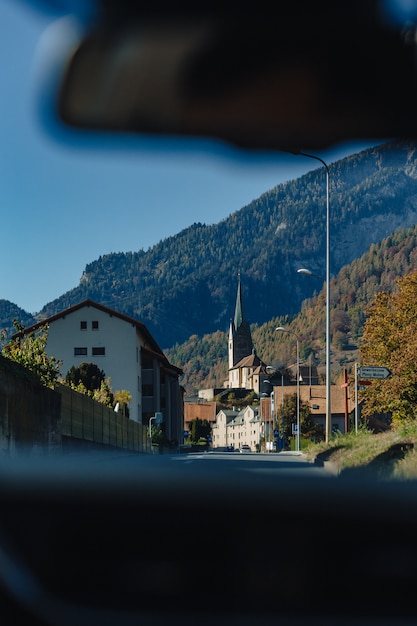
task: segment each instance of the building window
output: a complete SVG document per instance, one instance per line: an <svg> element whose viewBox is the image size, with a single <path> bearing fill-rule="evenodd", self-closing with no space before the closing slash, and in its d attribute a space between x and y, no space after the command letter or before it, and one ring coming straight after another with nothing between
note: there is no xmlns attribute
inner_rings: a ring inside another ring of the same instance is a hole
<svg viewBox="0 0 417 626"><path fill-rule="evenodd" d="M98 330L99 328L99 323L96 319L96 321L92 321L92 330Z"/></svg>
<svg viewBox="0 0 417 626"><path fill-rule="evenodd" d="M143 396L150 397L154 396L153 395L153 385L151 384L143 384L142 387L142 392Z"/></svg>
<svg viewBox="0 0 417 626"><path fill-rule="evenodd" d="M105 356L105 347L93 347L92 350L92 355L95 356Z"/></svg>
<svg viewBox="0 0 417 626"><path fill-rule="evenodd" d="M87 330L87 321L80 321L80 330Z"/></svg>
<svg viewBox="0 0 417 626"><path fill-rule="evenodd" d="M74 356L86 356L87 354L87 347L75 347L74 350Z"/></svg>

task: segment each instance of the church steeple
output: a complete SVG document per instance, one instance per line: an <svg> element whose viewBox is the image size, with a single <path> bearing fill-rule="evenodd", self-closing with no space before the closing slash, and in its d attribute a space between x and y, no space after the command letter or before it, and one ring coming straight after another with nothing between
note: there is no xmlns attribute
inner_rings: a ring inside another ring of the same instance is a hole
<svg viewBox="0 0 417 626"><path fill-rule="evenodd" d="M236 301L234 319L230 322L229 339L229 369L235 365L245 357L251 354L253 350L253 344L249 325L245 317L243 303L241 283L239 271L238 276L238 284Z"/></svg>
<svg viewBox="0 0 417 626"><path fill-rule="evenodd" d="M244 321L244 315L242 295L240 276L240 270L238 276L238 285L236 303L235 307L234 322L235 329L237 329L241 326Z"/></svg>

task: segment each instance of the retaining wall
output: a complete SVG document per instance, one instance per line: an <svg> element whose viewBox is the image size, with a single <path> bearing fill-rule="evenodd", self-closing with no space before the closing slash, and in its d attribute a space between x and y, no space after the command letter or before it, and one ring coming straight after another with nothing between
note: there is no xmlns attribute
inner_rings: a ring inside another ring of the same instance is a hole
<svg viewBox="0 0 417 626"><path fill-rule="evenodd" d="M78 393L63 385L58 385L56 389L52 390L40 384L37 378L24 368L13 362L0 356L0 454L59 454L64 451L84 448L93 449L117 448L140 453L151 453L146 426L135 422L82 394Z"/></svg>

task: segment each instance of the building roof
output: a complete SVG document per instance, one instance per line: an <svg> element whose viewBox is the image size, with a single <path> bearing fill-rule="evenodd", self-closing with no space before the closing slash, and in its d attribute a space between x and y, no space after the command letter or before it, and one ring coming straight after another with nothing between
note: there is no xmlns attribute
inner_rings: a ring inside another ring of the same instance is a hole
<svg viewBox="0 0 417 626"><path fill-rule="evenodd" d="M235 418L226 425L229 426L235 426L242 425L244 422L244 416L248 408L252 410L254 414L252 418L251 417L249 421L253 423L253 422L257 421L258 411L258 406L248 405L247 405L239 411Z"/></svg>
<svg viewBox="0 0 417 626"><path fill-rule="evenodd" d="M253 350L251 355L245 357L238 362L234 367L229 369L236 369L246 367L255 367L259 368L259 374L262 370L266 375L266 364L257 356L255 351Z"/></svg>
<svg viewBox="0 0 417 626"><path fill-rule="evenodd" d="M87 299L60 312L46 318L14 334L12 338L15 338L24 334L29 334L46 325L49 325L59 319L64 318L68 315L76 311L86 307L93 307L111 316L116 317L132 325L140 332L144 339L144 347L147 351L158 359L166 369L173 371L180 376L183 372L181 369L169 363L167 358L144 324L136 319L109 308L90 299Z"/></svg>
<svg viewBox="0 0 417 626"><path fill-rule="evenodd" d="M230 409L221 409L218 413L222 412L226 417L235 417L237 414L238 416L239 411L234 410Z"/></svg>
<svg viewBox="0 0 417 626"><path fill-rule="evenodd" d="M300 364L299 367L300 378L300 382L308 383L311 379L312 384L317 385L319 376L317 366L314 365L310 367L310 365ZM293 377L296 379L297 365L295 362L294 364L290 364L286 369L291 372Z"/></svg>

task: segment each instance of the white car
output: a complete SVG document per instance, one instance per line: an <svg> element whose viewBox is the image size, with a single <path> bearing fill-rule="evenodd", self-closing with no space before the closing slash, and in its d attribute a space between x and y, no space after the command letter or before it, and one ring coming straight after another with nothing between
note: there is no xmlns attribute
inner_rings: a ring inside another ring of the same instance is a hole
<svg viewBox="0 0 417 626"><path fill-rule="evenodd" d="M250 453L251 451L251 449L249 445L248 445L245 444L240 447L240 453Z"/></svg>

